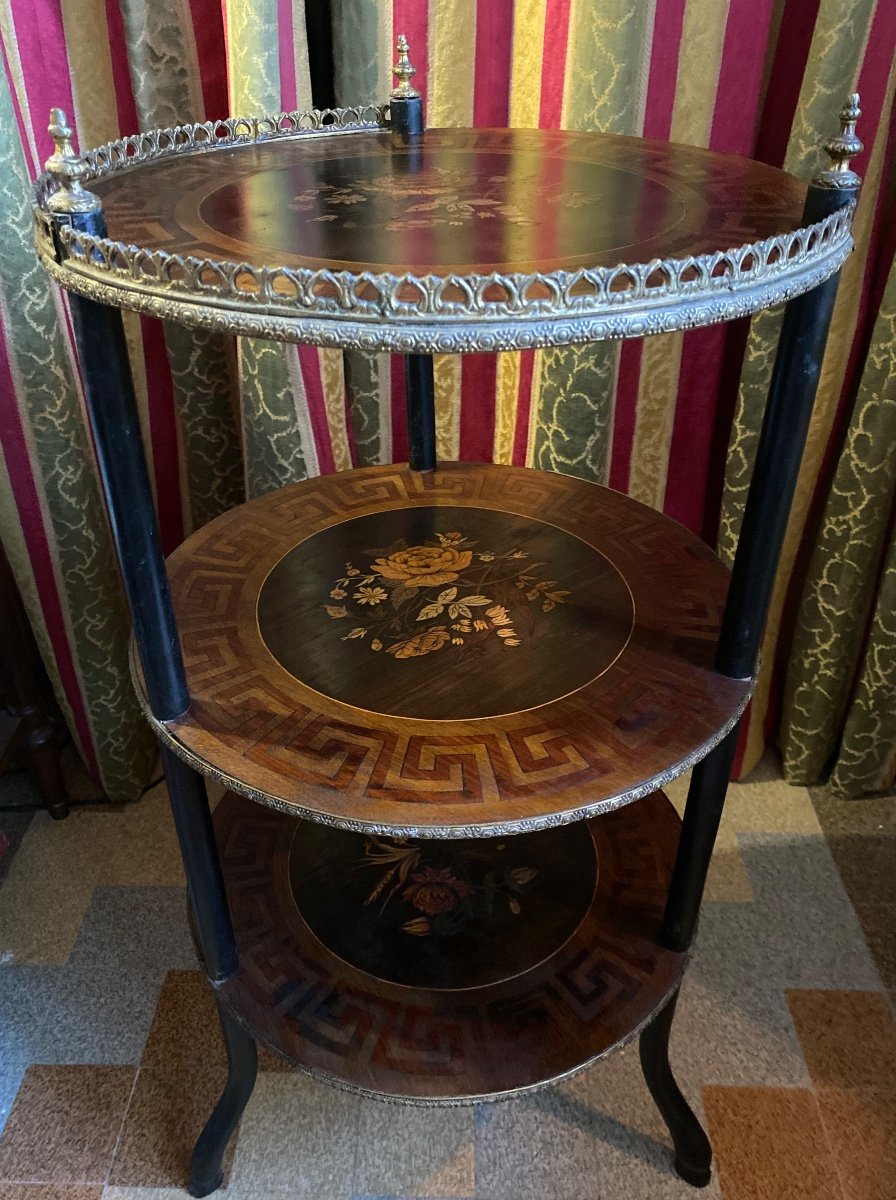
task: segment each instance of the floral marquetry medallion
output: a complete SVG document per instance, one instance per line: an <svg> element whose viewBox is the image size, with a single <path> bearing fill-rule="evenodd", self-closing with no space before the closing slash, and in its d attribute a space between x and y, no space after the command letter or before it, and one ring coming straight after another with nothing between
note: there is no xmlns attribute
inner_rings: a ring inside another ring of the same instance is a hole
<svg viewBox="0 0 896 1200"><path fill-rule="evenodd" d="M343 637L343 641L361 639L374 653L382 650L400 660L418 657L449 647L474 647L485 638L496 635L506 649L522 645L511 612L526 603L536 605L545 614L563 602L569 591L558 586L559 581L536 578L542 564L530 565L528 552L518 549L505 551L479 550L462 533L437 534L437 542L410 547L402 540L378 558L359 567L347 562L344 576L337 579L329 597L339 602L324 606L333 620L348 619L353 626ZM488 592L495 592L507 600L509 609ZM433 600L431 590L444 585Z"/></svg>
<svg viewBox="0 0 896 1200"><path fill-rule="evenodd" d="M614 565L587 543L543 522L494 511L432 507L379 514L338 525L303 542L278 563L265 582L259 598L259 628L272 653L287 670L322 693L369 710L425 719L470 719L532 708L578 688L607 668L627 644L635 615L630 593Z"/></svg>
<svg viewBox="0 0 896 1200"><path fill-rule="evenodd" d="M597 880L597 863L592 839L581 825L503 839L475 839L449 842L364 836L305 823L298 825L290 853L290 884L301 918L320 941L343 960L375 976L408 986L453 990L488 985L528 969L563 945L581 923L591 904Z"/></svg>
<svg viewBox="0 0 896 1200"><path fill-rule="evenodd" d="M188 761L255 799L359 834L458 839L519 833L578 819L637 799L688 767L729 729L747 702L752 682L719 677L712 666L729 573L707 546L676 523L615 491L560 474L493 465L445 463L429 474L393 464L306 480L229 511L187 540L168 561L191 698L190 710L172 723L153 722L163 742ZM455 862L418 859L387 907L403 942L430 940L402 928L409 922L445 922L477 908L484 884ZM536 862L507 862L507 871L539 871L503 914L512 927L531 918L537 890L549 876ZM348 870L368 896L377 886L370 867Z"/></svg>
<svg viewBox="0 0 896 1200"><path fill-rule="evenodd" d="M485 170L475 176L475 192L471 187L473 176L468 164L458 167L436 164L414 170L406 175L359 177L352 183L329 182L305 188L289 206L313 222L339 222L342 228L356 228L370 220L369 208L388 200L401 209L381 222L383 230L399 233L409 229L461 228L468 222L498 221L520 228L534 227L544 216L544 212L531 208L526 199L541 183L537 170L508 174L506 162L495 157L492 171ZM595 205L595 195L582 191L556 189L544 192L543 205L547 210L572 209ZM524 196L522 203L512 197Z"/></svg>

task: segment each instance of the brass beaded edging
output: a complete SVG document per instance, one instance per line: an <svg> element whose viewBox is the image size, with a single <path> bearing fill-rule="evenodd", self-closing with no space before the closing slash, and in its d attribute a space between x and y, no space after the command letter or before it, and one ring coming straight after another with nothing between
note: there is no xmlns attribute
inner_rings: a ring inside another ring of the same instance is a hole
<svg viewBox="0 0 896 1200"><path fill-rule="evenodd" d="M385 1093L348 1082L319 1069L303 1065L279 1049L238 1010L228 993L227 985L231 980L213 987L216 995L236 1023L256 1041L277 1058L302 1074L337 1090L399 1107L440 1108L462 1108L484 1103L500 1103L543 1090L577 1076L635 1040L672 999L680 987L686 969L690 961L690 951L681 954L679 969L672 984L650 1013L630 1031L595 1056L550 1078L509 1090L450 1097L424 1097Z"/></svg>
<svg viewBox="0 0 896 1200"><path fill-rule="evenodd" d="M37 239L42 264L61 286L96 301L196 327L275 340L372 351L451 353L523 349L652 335L733 320L782 303L817 286L840 268L852 249L851 222L855 205L851 204L816 224L736 251L678 260L530 276L397 276L360 273L257 268L218 260L189 260L60 229L60 242L79 256L58 263L48 232ZM761 269L732 268L732 277L711 277L716 261L765 257L776 251L781 256ZM192 293L180 282L158 281L171 268L194 278L207 269L222 281ZM270 287L271 277L291 277L296 295L306 295L308 304L275 296ZM589 298L570 296L570 290L587 275L602 295L588 306ZM645 287L646 278L662 269L676 282L653 290ZM535 284L547 287L553 299L525 300L526 290ZM420 305L397 299L397 293L407 285L419 289ZM502 303L484 299L483 292L492 287L504 288L511 299ZM256 278L258 293L245 292L234 283L239 275ZM357 298L356 288L369 285L381 290L377 301ZM469 297L466 303L442 300L443 292L459 287ZM636 283L631 292L608 290L623 275ZM337 296L316 295L313 289L320 285L336 290ZM680 280L681 273L696 271L699 279ZM777 265L792 250L789 270Z"/></svg>
<svg viewBox="0 0 896 1200"><path fill-rule="evenodd" d="M732 715L717 731L682 759L629 789L598 801L562 811L497 822L442 825L432 824L419 826L339 817L331 813L299 804L249 786L239 778L219 769L185 745L168 724L154 716L146 698L135 644L132 635L129 656L131 678L141 710L158 738L164 745L196 771L226 788L255 802L292 816L350 832L395 837L448 840L474 838L501 837L547 830L600 815L628 805L663 787L691 769L711 752L737 725L752 697L758 676L758 669ZM324 790L326 785L311 785Z"/></svg>

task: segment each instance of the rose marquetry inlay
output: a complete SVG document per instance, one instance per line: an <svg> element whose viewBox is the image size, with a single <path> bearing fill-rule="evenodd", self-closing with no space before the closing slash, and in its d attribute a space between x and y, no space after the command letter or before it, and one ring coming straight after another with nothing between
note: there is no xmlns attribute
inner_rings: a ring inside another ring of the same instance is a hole
<svg viewBox="0 0 896 1200"><path fill-rule="evenodd" d="M634 610L630 592L613 564L589 544L552 525L504 512L436 506L376 514L332 526L300 543L275 565L259 595L259 629L274 657L296 678L328 696L370 711L424 719L463 720L534 708L580 688L602 672L622 652L633 630Z"/></svg>
<svg viewBox="0 0 896 1200"><path fill-rule="evenodd" d="M689 767L732 726L749 698L751 681L722 678L712 668L729 573L705 544L673 521L617 492L561 474L494 465L446 463L427 475L391 464L307 480L260 497L223 515L189 538L168 561L191 699L183 718L153 725L166 744L209 774L273 807L363 832L452 838L520 832L577 819L639 798ZM417 624L434 640L425 654L410 652ZM488 605L466 604L469 615L451 606L481 594Z"/></svg>

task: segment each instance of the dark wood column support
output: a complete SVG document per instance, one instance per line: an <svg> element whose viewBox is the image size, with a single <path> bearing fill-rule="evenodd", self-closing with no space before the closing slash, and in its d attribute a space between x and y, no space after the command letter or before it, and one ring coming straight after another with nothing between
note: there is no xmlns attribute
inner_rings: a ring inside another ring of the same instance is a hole
<svg viewBox="0 0 896 1200"><path fill-rule="evenodd" d="M169 721L189 709L189 695L144 452L120 311L71 293L69 301L87 409L104 497L152 713L161 721ZM238 967L237 952L203 777L163 748L162 754L187 882L197 941L207 974L214 985L231 977ZM210 1180L254 1085L254 1043L225 1020L222 1025L231 1066L223 1097L204 1132L194 1157L194 1194L201 1195L218 1185ZM100 202L79 187L80 160L74 159L64 115L54 109L51 128L58 151L48 166L68 182L53 210L54 221L101 237L106 233Z"/></svg>
<svg viewBox="0 0 896 1200"><path fill-rule="evenodd" d="M152 711L163 722L182 714L190 704L140 430L120 312L73 294L68 299L80 362L86 403L110 523ZM211 979L227 978L236 968L236 953L211 825L203 777L166 753L164 759L170 796L181 847L200 945Z"/></svg>
<svg viewBox="0 0 896 1200"><path fill-rule="evenodd" d="M404 356L410 468L417 471L430 471L436 467L433 361L430 354L408 354ZM424 115L422 98L411 82L416 71L409 61L407 39L401 34L397 41L398 59L393 71L399 82L390 95L389 119L392 132L411 148L402 164L405 171L412 173L420 167L420 155L414 147L415 141L424 131Z"/></svg>
<svg viewBox="0 0 896 1200"><path fill-rule="evenodd" d="M436 468L436 442L434 396L434 376L432 356L423 354L404 355L409 449L409 465L413 471L430 471Z"/></svg>
<svg viewBox="0 0 896 1200"><path fill-rule="evenodd" d="M679 993L676 991L668 1002L644 1029L640 1039L640 1061L648 1088L672 1136L674 1147L674 1164L677 1174L692 1186L704 1187L709 1184L711 1177L712 1150L707 1136L677 1084L669 1060L669 1041L672 1023Z"/></svg>
<svg viewBox="0 0 896 1200"><path fill-rule="evenodd" d="M785 312L717 650L716 669L720 674L740 680L754 675L816 394L839 281L839 271L817 287L789 302ZM741 723L693 770L660 939L669 950L687 951L695 936L706 879L721 818ZM698 1187L710 1182L711 1147L674 1080L668 1058L668 1044L675 1004L671 1003L641 1034L641 1060L647 1084L671 1132L676 1150L675 1166L679 1176ZM856 200L860 179L848 169L848 158L862 150L853 129L859 113L856 95L841 113L842 133L825 145L834 163L809 186L803 219L806 224L816 222Z"/></svg>
<svg viewBox="0 0 896 1200"><path fill-rule="evenodd" d="M754 674L815 397L839 280L839 272L819 286L787 303L756 458L735 558L716 659L716 670L731 678L747 678ZM663 943L672 950L686 950L693 938L738 737L737 728L693 771L677 859L663 926ZM814 223L854 200L858 183L851 187L809 186L804 222Z"/></svg>
<svg viewBox="0 0 896 1200"><path fill-rule="evenodd" d="M228 1077L219 1101L197 1140L191 1157L188 1190L192 1196L203 1197L218 1189L223 1181L222 1161L226 1148L237 1127L253 1090L257 1075L257 1049L255 1041L224 1007L216 995L216 1000L228 1058Z"/></svg>

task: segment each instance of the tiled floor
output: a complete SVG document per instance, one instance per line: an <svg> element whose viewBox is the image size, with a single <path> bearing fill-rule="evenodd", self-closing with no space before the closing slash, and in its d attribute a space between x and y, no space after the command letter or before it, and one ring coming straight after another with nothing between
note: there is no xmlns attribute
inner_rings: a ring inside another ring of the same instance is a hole
<svg viewBox="0 0 896 1200"><path fill-rule="evenodd" d="M681 996L673 1039L673 1059L683 1088L706 1120L716 1153L716 1170L705 1196L735 1200L896 1200L896 1027L893 1023L896 799L837 803L822 792L784 786L767 763L748 784L732 787L712 871L696 957ZM0 812L0 828L8 841L0 875L0 1200L173 1200L181 1195L189 1149L224 1079L224 1058L210 996L196 968L186 927L183 882L164 790L159 786L135 806L79 808L62 824L38 814ZM267 1055L228 1164L225 1200L666 1200L697 1195L673 1175L666 1132L644 1089L633 1047L562 1085L515 1101L472 1109L410 1110L354 1098L290 1073ZM31 799L21 776L0 781L0 806Z"/></svg>

